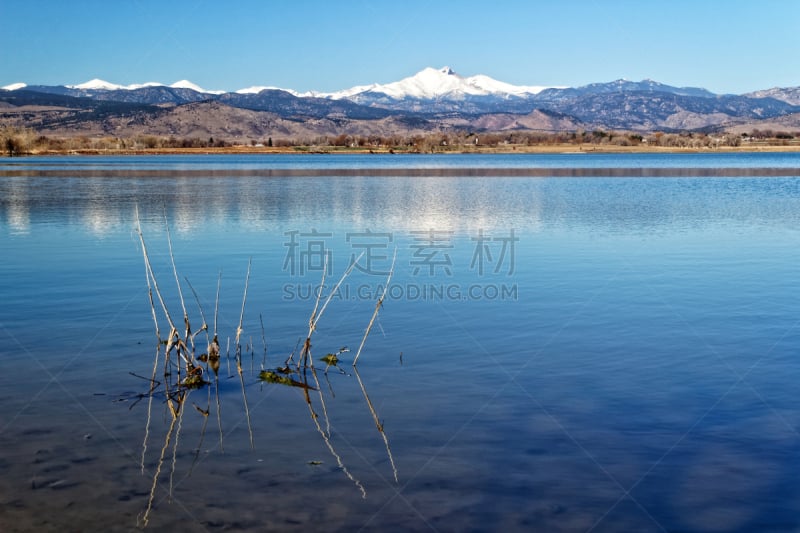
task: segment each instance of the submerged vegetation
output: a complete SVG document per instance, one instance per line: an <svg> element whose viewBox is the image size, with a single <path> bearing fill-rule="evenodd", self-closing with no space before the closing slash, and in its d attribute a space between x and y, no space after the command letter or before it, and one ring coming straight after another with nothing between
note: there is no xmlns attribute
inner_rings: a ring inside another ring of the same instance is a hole
<svg viewBox="0 0 800 533"><path fill-rule="evenodd" d="M177 462L180 437L187 405L192 405L202 420L200 440L191 468L195 467L210 417L216 419L220 439L215 447L222 453L224 436L220 395L221 362L224 356L229 369L232 361L240 384L242 406L247 424L250 448L256 448L247 394L247 382L293 387L301 391L313 426L342 473L355 485L363 498L367 496L366 488L347 468L333 441L326 396L315 367L311 352L313 335L336 290L352 271L360 256L347 270L324 300L320 290L309 318L307 332L296 344L303 347L295 360L296 347L279 368L266 368L267 348L263 317L260 317L264 356L259 372L246 372L242 357L247 353L254 357L253 339L245 342L243 326L252 264L248 262L243 287L238 326L231 336L226 337L224 355L220 341L222 337L218 329L218 319L222 274L218 277L212 321L208 321L199 296L187 278L180 278L175 260L169 226L165 218L166 235L171 271L177 298L165 297L165 288L154 272L137 209L136 230L144 263L150 308L156 339L152 368L148 390L139 397L147 400L147 412L141 457L141 473L148 474L148 448L154 432L153 411L159 400L163 401L167 426L152 472L151 486L144 510L139 518L141 527L147 526L156 503L156 492L168 469L168 492L171 499ZM349 378L354 376L385 447L395 482L399 480L387 435L357 369L356 365L385 297L385 291L378 300L360 343L359 350L352 362L352 376L339 367L340 356L350 351L346 346L321 358L326 365L323 377L327 380L328 368L334 367ZM186 287L193 296L199 317L192 318L186 303ZM207 389L205 408L191 401L190 397ZM168 301L180 301L180 309L170 308ZM306 464L320 465L322 461L312 460ZM386 282L387 287L394 268L393 264ZM331 398L334 390L328 380ZM326 282L323 269L322 287Z"/></svg>

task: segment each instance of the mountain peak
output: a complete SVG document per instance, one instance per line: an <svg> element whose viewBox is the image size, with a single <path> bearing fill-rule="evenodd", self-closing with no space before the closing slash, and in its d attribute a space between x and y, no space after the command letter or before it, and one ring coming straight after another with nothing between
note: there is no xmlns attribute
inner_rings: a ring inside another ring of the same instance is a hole
<svg viewBox="0 0 800 533"><path fill-rule="evenodd" d="M157 82L149 82L141 84L121 85L108 82L99 78L95 78L86 82L75 85L66 85L68 89L85 90L117 91L120 90L134 90L153 87L167 87L175 89L190 89L199 93L212 94L222 94L226 91L210 91L202 88L188 80L180 80L168 86L165 84Z"/></svg>
<svg viewBox="0 0 800 533"><path fill-rule="evenodd" d="M376 84L354 88L329 95L333 98L358 98L358 96L379 93L387 96L392 99L399 100L406 98L425 99L438 99L443 98L462 99L468 96L508 95L517 96L536 94L545 88L536 86L516 86L498 81L488 76L480 75L465 77L458 74L449 65L437 69L429 67L399 81L381 85Z"/></svg>
<svg viewBox="0 0 800 533"><path fill-rule="evenodd" d="M73 85L68 85L65 87L72 89L97 90L114 90L123 89L124 87L120 85L114 84L98 78L95 78L81 84Z"/></svg>
<svg viewBox="0 0 800 533"><path fill-rule="evenodd" d="M170 88L177 89L189 89L199 93L210 94L224 94L226 91L217 91L207 90L199 86L188 80L185 79L177 81L169 86Z"/></svg>

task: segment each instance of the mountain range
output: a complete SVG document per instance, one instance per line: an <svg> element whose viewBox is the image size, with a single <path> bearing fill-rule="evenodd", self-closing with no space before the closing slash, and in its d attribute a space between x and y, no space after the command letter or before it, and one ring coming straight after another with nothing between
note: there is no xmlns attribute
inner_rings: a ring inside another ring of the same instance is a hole
<svg viewBox="0 0 800 533"><path fill-rule="evenodd" d="M251 87L232 92L208 91L184 79L169 85L153 82L123 86L96 79L77 85L44 86L19 83L0 88L0 124L29 127L47 135L113 135L121 137L138 134L185 136L221 136L237 141L266 137L353 134L411 134L450 130L487 131L544 131L607 130L687 132L696 131L719 131L738 127L800 129L800 87L767 89L742 95L716 94L702 88L671 86L651 80L636 81L620 80L574 87L515 86L483 75L463 77L447 66L439 69L427 68L398 82L359 86L332 93L306 92L263 86Z"/></svg>

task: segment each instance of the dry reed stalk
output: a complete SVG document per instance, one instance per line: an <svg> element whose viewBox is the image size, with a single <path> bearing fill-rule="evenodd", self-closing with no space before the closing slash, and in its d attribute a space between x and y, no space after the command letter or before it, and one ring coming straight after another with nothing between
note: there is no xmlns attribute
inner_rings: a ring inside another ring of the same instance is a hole
<svg viewBox="0 0 800 533"><path fill-rule="evenodd" d="M248 263L242 304L240 316L240 320L236 331L235 344L237 347L237 351L240 343L240 336L243 331L242 327L248 288L251 268L252 258L251 258Z"/></svg>
<svg viewBox="0 0 800 533"><path fill-rule="evenodd" d="M201 430L200 437L192 464L190 467L187 477L191 475L198 461L203 444L208 422L210 413L211 390L209 386L208 391L207 408L204 410L196 404L192 404L198 412L205 418Z"/></svg>
<svg viewBox="0 0 800 533"><path fill-rule="evenodd" d="M267 350L267 340L266 342L264 323L262 314L259 314L260 323L261 327L261 336L264 350L261 367L262 371L266 367Z"/></svg>
<svg viewBox="0 0 800 533"><path fill-rule="evenodd" d="M138 204L135 204L135 210L136 230L139 237L144 261L146 278L148 289L148 296L157 340L157 344L154 359L153 367L148 395L148 402L146 426L142 447L141 464L141 471L143 475L145 471L145 462L151 419L154 385L162 342L158 320L153 297L153 283L151 283L151 272L150 263L142 232L138 208Z"/></svg>
<svg viewBox="0 0 800 533"><path fill-rule="evenodd" d="M194 366L186 355L191 355L185 340L181 338L165 303L152 267L138 216L138 206L136 213L137 221L137 225L136 229L142 248L142 250L148 282L148 287L154 289L165 317L170 326L170 332L166 341L164 367L165 376L169 375L170 361L170 356L174 348L177 355L187 365L187 369ZM160 344L162 342L158 328L157 319L155 312L155 306L152 300L152 291L151 294L151 312L156 323L157 335ZM180 372L181 364L177 363L178 381L180 381ZM185 313L185 320L188 329L188 318ZM173 270L177 277L177 273L174 267L174 257L173 260ZM170 253L172 258L171 243L170 245ZM181 293L182 306L183 304L183 298Z"/></svg>
<svg viewBox="0 0 800 533"><path fill-rule="evenodd" d="M352 272L358 262L364 254L363 252L353 261L333 288L327 298L324 304L312 324L312 331L316 330L316 326L328 305L344 281Z"/></svg>
<svg viewBox="0 0 800 533"><path fill-rule="evenodd" d="M166 453L178 418L174 408L171 404L172 401L168 394L168 402L172 416L171 422L165 437L165 439L153 478L149 494L147 506L142 518L142 527L147 527L154 500L158 482Z"/></svg>
<svg viewBox="0 0 800 533"><path fill-rule="evenodd" d="M322 407L323 417L326 423L326 432L329 438L331 434L331 427L323 392L316 374L316 369L312 368L311 371L316 387L316 390L319 396L320 400L320 404Z"/></svg>
<svg viewBox="0 0 800 533"><path fill-rule="evenodd" d="M218 282L217 286L215 302L214 321L213 326L214 330L213 331L213 335L215 339L217 338L218 330L217 331L218 317L219 301L221 285L222 273L221 269L218 275Z"/></svg>
<svg viewBox="0 0 800 533"><path fill-rule="evenodd" d="M216 404L217 418L219 433L219 437L220 451L224 454L223 439L223 432L221 424L221 406L219 394L219 382L218 377L215 373L215 394Z"/></svg>
<svg viewBox="0 0 800 533"><path fill-rule="evenodd" d="M219 395L219 377L220 355L220 347L218 341L218 333L217 328L220 291L221 287L222 271L219 271L215 302L213 329L213 339L208 348L208 353L209 365L214 373L216 406L219 435L220 449L224 454L223 439L223 432L221 424L221 405Z"/></svg>
<svg viewBox="0 0 800 533"><path fill-rule="evenodd" d="M325 310L343 282L349 276L364 253L363 251L354 262L350 264L328 295L322 307L318 308L324 286L325 278L327 267L327 256L324 263L322 277L314 308L309 319L309 329L298 364L298 368L301 363L307 364L313 368L313 359L311 356L311 338Z"/></svg>
<svg viewBox="0 0 800 533"><path fill-rule="evenodd" d="M142 247L146 270L155 290L157 296L163 312L170 326L177 331L171 316L164 301L156 278L153 271L142 232L137 219L137 231Z"/></svg>
<svg viewBox="0 0 800 533"><path fill-rule="evenodd" d="M326 254L324 261L320 285L317 294L314 307L308 321L309 328L306 339L304 342L303 349L298 361L298 369L301 363L305 366L310 365L313 369L313 360L311 357L311 338L316 327L316 321L317 311L320 303L326 277L328 259Z"/></svg>
<svg viewBox="0 0 800 533"><path fill-rule="evenodd" d="M148 297L151 308L151 312L157 338L160 346L161 343L161 338L157 315L153 298L153 291L151 283L150 272L148 265L149 261L143 239L140 222L138 208L138 204L136 204L135 209L136 229L139 236L142 247L142 251L144 259L146 279L148 290Z"/></svg>
<svg viewBox="0 0 800 533"><path fill-rule="evenodd" d="M251 268L252 259L249 260L246 278L239 324L237 328L235 345L236 347L236 353L235 358L241 386L243 400L248 428L251 449L254 449L254 440L248 403L247 400L241 361L242 355L241 351L240 338L242 331L243 317L245 308Z"/></svg>
<svg viewBox="0 0 800 533"><path fill-rule="evenodd" d="M190 322L184 299L182 288L177 271L174 255L170 230L167 218L165 213L164 220L168 245L170 260L177 288L183 314L185 330L183 338L179 338L177 345L177 353L183 360L186 367L187 378L191 375L192 371L198 366L194 356L194 338L191 334L191 329ZM180 379L180 365L178 365L178 382ZM192 349L190 350L187 343L192 343Z"/></svg>
<svg viewBox="0 0 800 533"><path fill-rule="evenodd" d="M251 449L254 449L254 440L249 409L246 394L242 368L241 363L241 358L240 355L237 359L237 368L240 380L241 388L242 390L243 402L245 410L250 442Z"/></svg>
<svg viewBox="0 0 800 533"><path fill-rule="evenodd" d="M381 308L389 287L389 284L393 274L397 253L397 248L395 248L392 264L382 293L376 304L375 309L366 329L360 345L352 364L355 367L361 352L365 344L367 338L371 330Z"/></svg>
<svg viewBox="0 0 800 533"><path fill-rule="evenodd" d="M336 460L339 467L345 474L356 486L360 491L363 499L366 499L366 491L364 487L349 471L343 462L341 457L336 451L331 442L329 434L324 431L319 422L318 417L313 408L310 396L308 392L308 388L304 388L304 394L309 410L311 418L317 430L321 435L326 446L331 454ZM312 375L315 372L312 368Z"/></svg>
<svg viewBox="0 0 800 533"><path fill-rule="evenodd" d="M210 344L208 329L209 329L203 308L198 295L188 278L184 275L184 279L192 292L199 310L202 320L202 324L201 328L194 332L192 336L192 341L193 349L194 351L194 340L197 334L201 332L205 332L206 336L207 344Z"/></svg>
<svg viewBox="0 0 800 533"><path fill-rule="evenodd" d="M148 288L151 282L163 312L171 329L169 340L172 343L173 335L177 330L162 296L157 280L153 271L149 256L141 228L138 216L138 206L136 212L137 222L136 230L142 247L143 256L148 280ZM161 342L160 334L158 331L157 319L155 315L154 305L153 307L153 314L156 325L157 335Z"/></svg>
<svg viewBox="0 0 800 533"><path fill-rule="evenodd" d="M317 293L315 304L308 322L309 322L309 337L315 328L315 324L316 314L319 307L319 303L321 299L322 291L324 287L326 277L328 261L327 255L326 254L323 266L320 287Z"/></svg>
<svg viewBox="0 0 800 533"><path fill-rule="evenodd" d="M177 463L177 449L178 449L180 433L182 428L182 420L184 411L183 407L184 403L188 398L190 391L183 391L177 415L178 417L177 427L175 433L175 438L173 442L172 453L172 460L169 477L169 488L168 493L170 502L172 501L173 493L173 481Z"/></svg>
<svg viewBox="0 0 800 533"><path fill-rule="evenodd" d="M389 442L382 423L380 421L377 413L368 395L365 387L361 379L357 368L354 368L354 374L355 374L364 397L366 401L374 422L384 442L387 453L393 472L394 478L396 483L399 483L398 474L391 450Z"/></svg>
<svg viewBox="0 0 800 533"><path fill-rule="evenodd" d="M149 437L149 433L150 429L152 408L153 396L156 381L155 380L160 352L161 345L160 341L156 347L150 387L148 394L148 400L147 415L145 433L143 440L141 459L141 472L144 476L145 468L145 460L147 449L147 444Z"/></svg>
<svg viewBox="0 0 800 533"><path fill-rule="evenodd" d="M172 497L184 403L190 394L188 378L201 370L195 363L195 337L204 330L208 347L206 359L200 358L215 374L215 393L220 444L220 450L224 452L219 383L220 348L217 328L222 271L219 275L216 294L213 324L213 338L209 338L209 327L198 295L188 278L183 278L194 296L203 322L201 328L193 334L176 265L169 226L165 220L170 259L184 317L185 334L180 335L163 298L151 264L142 232L137 207L137 230L142 248L151 312L159 343L155 355L148 410L148 418L141 461L143 474L150 426L153 391L161 346L164 346L164 374L169 377L171 369L176 368L178 379L167 379L165 385L166 399L171 418L158 461L143 520L146 527L153 507L156 487L164 465L167 451L172 443L172 453L168 495ZM304 394L312 421L339 467L361 492L362 497L366 498L366 489L348 470L332 442L331 422L324 397L311 355L311 340L326 309L346 278L350 275L362 256L363 252L346 270L324 300L323 298L327 269L327 257L323 269L320 287L308 323L308 331L297 365L298 370L303 364ZM247 422L251 449L254 449L254 438L242 367L243 349L242 345L243 323L252 264L252 257L248 263L239 321L234 342L236 364ZM357 370L354 368L358 382L376 427L381 434L395 479L398 483L398 474L387 435ZM386 297L395 266L397 253L395 249L390 271L352 364L355 366ZM204 416L198 447L190 469L190 475L198 461L210 413L211 393L208 389L208 407L205 411L196 405L196 409ZM170 328L169 336L162 342L154 296L154 292ZM312 403L308 388L318 391L324 426ZM259 315L264 351L261 368L266 364L267 346L263 316ZM316 388L307 386L307 367L311 367L311 372ZM244 351L249 350L254 361L254 343L251 335ZM295 349L286 361L287 370L301 341L301 336ZM227 339L228 371L230 375L230 337ZM184 364L187 372L187 381L181 380L181 368ZM169 360L174 349L176 356L174 363Z"/></svg>
<svg viewBox="0 0 800 533"><path fill-rule="evenodd" d="M293 350L287 358L284 363L285 371L288 371L290 361L291 362L293 362L293 359L296 352L302 340L301 336L300 338L299 336L295 346ZM297 367L299 368L299 363L298 361Z"/></svg>

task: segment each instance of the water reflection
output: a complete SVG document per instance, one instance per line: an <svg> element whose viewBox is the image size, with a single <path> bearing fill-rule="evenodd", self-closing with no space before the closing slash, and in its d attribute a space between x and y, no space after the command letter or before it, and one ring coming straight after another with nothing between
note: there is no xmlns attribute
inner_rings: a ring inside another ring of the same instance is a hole
<svg viewBox="0 0 800 533"><path fill-rule="evenodd" d="M46 220L66 209L76 214L89 234L99 235L130 228L134 205L138 203L144 220L157 220L168 214L178 232L185 235L211 227L236 226L238 231L286 231L286 227L346 228L353 231L374 230L429 229L463 231L521 228L536 233L544 223L611 230L634 222L640 228L702 227L713 221L730 220L748 224L796 224L800 219L797 201L800 196L800 182L792 178L615 178L598 178L588 181L571 178L527 178L405 177L381 178L372 176L309 178L295 178L284 176L272 178L217 178L143 179L139 177L116 178L30 179L20 178L0 179L0 205L5 212L5 221L12 230L25 233L36 220Z"/></svg>
<svg viewBox="0 0 800 533"><path fill-rule="evenodd" d="M492 177L609 178L642 177L650 178L691 177L800 177L800 167L591 167L570 166L564 167L414 167L368 168L329 167L323 168L205 168L201 169L193 168L179 169L171 168L149 169L132 168L114 169L91 168L74 170L68 173L73 178L144 178L148 179L165 178L179 179L186 178L244 178L249 177L272 178L290 177L296 178L331 177ZM64 169L32 169L18 168L9 170L0 170L0 177L63 177Z"/></svg>
<svg viewBox="0 0 800 533"><path fill-rule="evenodd" d="M326 398L312 353L312 338L337 289L357 265L351 265L326 297L319 291L308 321L308 330L297 358L293 350L281 367L266 368L267 346L262 318L261 323L263 354L260 370L247 372L243 359L249 354L252 362L255 358L255 344L251 335L248 342L242 335L251 267L249 263L245 279L240 318L234 334L226 338L224 352L220 344L225 335L218 331L217 318L220 294L221 272L218 281L213 315L207 316L199 296L188 279L180 280L175 260L168 224L166 233L179 308L168 306L169 299L164 293L167 283L155 275L136 210L137 232L144 262L150 307L156 339L152 376L143 378L149 383L147 393L137 395L134 407L142 398L147 398L147 416L141 452L141 473L152 472L152 481L145 509L139 516L138 524L146 528L155 509L157 490L168 480L168 496L172 499L175 474L178 466L179 445L186 412L191 405L202 418L199 439L187 476L191 474L198 462L210 419L216 418L219 432L218 452L224 451L223 417L220 390L222 359L227 361L228 378L232 378L230 368L232 363L238 376L251 451L255 446L246 382L252 383L256 378L263 384L289 387L301 390L312 423L340 470L355 486L363 498L367 498L367 488L345 464L332 431L330 400L336 397L328 375L329 369L334 368L341 374L352 378L339 365L344 354L349 352L347 346L318 359L325 364L324 379L330 391L330 399ZM352 363L352 369L375 426L383 441L395 483L399 483L398 472L384 426L356 367L357 362L386 295L386 289L378 300ZM155 399L162 400L166 408L166 429L159 430L152 414ZM148 452L153 433L164 435L156 447L154 461ZM189 313L184 295L190 291L195 299L198 313ZM394 266L393 262L385 286L389 284ZM313 460L308 463L317 467L323 461ZM233 417L241 416L241 409L234 409ZM324 268L320 287L326 286ZM199 489L213 493L213 486ZM205 338L205 350L202 341L197 340L198 335ZM190 399L197 395L200 405ZM159 368L163 368L163 375L159 375Z"/></svg>
<svg viewBox="0 0 800 533"><path fill-rule="evenodd" d="M21 179L13 179L8 181L5 188L2 203L7 212L7 223L14 233L23 234L27 234L30 229L30 208L28 194L28 188L23 184Z"/></svg>

